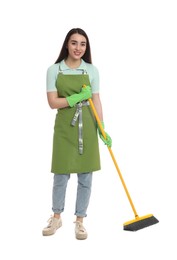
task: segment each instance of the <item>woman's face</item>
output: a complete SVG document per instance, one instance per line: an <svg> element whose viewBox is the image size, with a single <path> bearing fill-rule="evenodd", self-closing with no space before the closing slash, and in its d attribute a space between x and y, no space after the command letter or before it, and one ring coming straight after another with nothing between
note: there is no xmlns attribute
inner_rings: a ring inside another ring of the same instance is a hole
<svg viewBox="0 0 177 260"><path fill-rule="evenodd" d="M73 60L77 60L81 59L84 54L86 50L86 38L84 36L77 33L76 33L72 35L71 35L70 39L69 39L67 47L68 49L69 58L71 58Z"/></svg>

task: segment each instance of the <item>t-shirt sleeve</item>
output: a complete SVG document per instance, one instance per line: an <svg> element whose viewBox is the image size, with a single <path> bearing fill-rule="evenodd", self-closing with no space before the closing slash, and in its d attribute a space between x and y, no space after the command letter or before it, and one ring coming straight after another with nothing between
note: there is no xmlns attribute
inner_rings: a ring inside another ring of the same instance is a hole
<svg viewBox="0 0 177 260"><path fill-rule="evenodd" d="M92 93L99 93L99 73L98 69L94 66L92 66L92 68L90 78L92 90Z"/></svg>
<svg viewBox="0 0 177 260"><path fill-rule="evenodd" d="M57 91L56 85L57 73L57 68L56 64L55 64L51 66L47 69L46 82L46 86L47 92L50 92Z"/></svg>

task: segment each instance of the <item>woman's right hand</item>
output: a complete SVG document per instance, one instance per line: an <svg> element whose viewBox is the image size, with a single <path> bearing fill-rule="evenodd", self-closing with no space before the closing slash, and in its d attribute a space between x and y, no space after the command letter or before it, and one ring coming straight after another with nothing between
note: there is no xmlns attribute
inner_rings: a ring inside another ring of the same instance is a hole
<svg viewBox="0 0 177 260"><path fill-rule="evenodd" d="M80 101L86 100L92 97L91 87L90 86L86 86L84 87L83 87L80 94L78 95L81 95L82 100Z"/></svg>
<svg viewBox="0 0 177 260"><path fill-rule="evenodd" d="M71 95L71 96L66 97L67 100L70 107L72 107L76 104L80 102L88 99L92 97L91 87L89 86L84 86L86 87L82 88L80 93Z"/></svg>

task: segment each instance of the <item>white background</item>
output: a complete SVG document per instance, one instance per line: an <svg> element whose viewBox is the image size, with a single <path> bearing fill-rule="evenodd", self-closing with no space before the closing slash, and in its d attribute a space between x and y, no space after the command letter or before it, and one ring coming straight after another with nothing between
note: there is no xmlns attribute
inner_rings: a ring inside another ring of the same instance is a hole
<svg viewBox="0 0 177 260"><path fill-rule="evenodd" d="M177 255L175 248L177 225L176 203L177 143L176 105L177 69L177 9L174 1L155 0L89 1L58 1L52 0L37 1L7 0L0 3L0 86L1 90L0 113L0 150L1 154L0 173L0 212L1 259L74 259L127 259L158 259L162 258L176 259ZM51 214L52 175L50 169L54 118L56 112L48 107L46 96L46 70L57 58L67 32L74 27L82 27L87 33L90 40L94 65L98 67L101 81L100 92L103 107L106 130L113 139L112 149L116 158L139 215L153 214L160 222L156 225L132 233L123 231L123 223L134 218L134 216L112 161L106 147L100 142L102 170L94 174L92 195L85 224L89 234L88 240L76 241L74 235L74 212L77 178L73 175L68 185L65 211L63 215L63 227L52 237L42 237L42 230Z"/></svg>

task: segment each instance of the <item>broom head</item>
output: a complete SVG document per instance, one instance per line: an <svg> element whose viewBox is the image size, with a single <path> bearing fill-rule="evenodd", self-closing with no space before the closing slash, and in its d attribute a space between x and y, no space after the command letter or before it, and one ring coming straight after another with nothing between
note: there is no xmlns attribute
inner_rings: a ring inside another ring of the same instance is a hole
<svg viewBox="0 0 177 260"><path fill-rule="evenodd" d="M159 222L152 214L148 214L150 215L146 215L142 217L137 216L135 219L124 223L123 228L124 230L129 231L136 231L144 228L155 224Z"/></svg>

